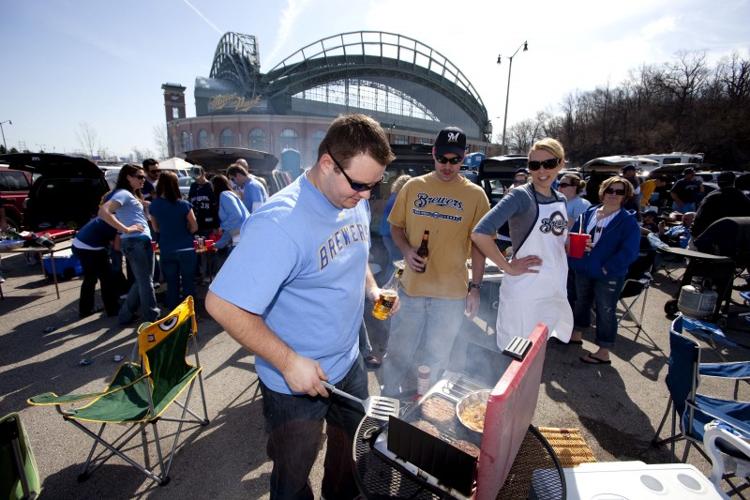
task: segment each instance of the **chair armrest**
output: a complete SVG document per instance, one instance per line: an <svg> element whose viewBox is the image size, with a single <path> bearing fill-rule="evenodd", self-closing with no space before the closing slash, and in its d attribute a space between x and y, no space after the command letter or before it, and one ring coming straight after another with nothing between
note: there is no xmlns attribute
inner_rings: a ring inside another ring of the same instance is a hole
<svg viewBox="0 0 750 500"><path fill-rule="evenodd" d="M743 362L709 363L701 363L699 366L699 374L705 376L738 379L750 378L750 361L745 361Z"/></svg>
<svg viewBox="0 0 750 500"><path fill-rule="evenodd" d="M32 397L27 400L27 404L35 406L57 405L87 400L92 399L104 393L92 393L73 395L67 395L59 396L53 392L49 392L41 394Z"/></svg>
<svg viewBox="0 0 750 500"><path fill-rule="evenodd" d="M724 332L718 325L704 321L684 316L682 316L682 330L687 332L707 342L715 341L727 347L738 347L739 345L735 342L727 338Z"/></svg>

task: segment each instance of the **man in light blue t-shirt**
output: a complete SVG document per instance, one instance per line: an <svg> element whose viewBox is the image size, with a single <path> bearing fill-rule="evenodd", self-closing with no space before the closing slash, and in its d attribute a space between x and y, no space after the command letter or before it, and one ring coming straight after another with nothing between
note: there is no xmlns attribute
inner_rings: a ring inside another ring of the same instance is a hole
<svg viewBox="0 0 750 500"><path fill-rule="evenodd" d="M247 169L243 166L242 161L246 166L247 162L241 159L227 169L227 177L237 186L242 189L242 199L243 203L251 214L257 210L268 198L268 194L264 185L259 181L248 173Z"/></svg>
<svg viewBox="0 0 750 500"><path fill-rule="evenodd" d="M270 489L272 498L312 498L308 477L321 445L323 422L327 423L328 440L321 494L326 498L354 498L359 494L352 476L352 441L363 410L339 397L329 398L322 380L360 398L367 398L367 379L358 347L358 333L363 318L365 294L375 301L380 291L369 269L370 217L367 199L383 177L385 166L394 159L384 132L378 123L365 115L347 115L334 120L319 147L317 164L255 211L242 228L242 238L212 284L206 300L207 311L244 347L255 354L269 438L267 451L274 462Z"/></svg>

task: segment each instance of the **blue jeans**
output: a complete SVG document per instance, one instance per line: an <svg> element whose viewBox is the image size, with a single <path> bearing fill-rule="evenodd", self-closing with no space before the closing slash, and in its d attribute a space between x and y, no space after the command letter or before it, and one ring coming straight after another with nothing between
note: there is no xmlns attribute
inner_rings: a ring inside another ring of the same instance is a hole
<svg viewBox="0 0 750 500"><path fill-rule="evenodd" d="M321 446L323 422L326 421L327 450L324 462L324 474L321 493L326 499L346 499L358 497L359 493L353 475L352 445L356 429L363 417L362 408L346 399L333 395L328 398L278 393L268 388L261 381L260 385L263 399L263 410L268 434L267 453L273 461L270 489L270 499L313 499L308 477ZM368 396L367 380L361 355L343 379L336 384L337 388L363 399Z"/></svg>
<svg viewBox="0 0 750 500"><path fill-rule="evenodd" d="M125 324L131 321L140 308L141 320L151 322L155 321L160 316L160 311L157 306L153 284L154 257L150 239L143 237L135 237L131 238L122 238L121 243L121 251L127 259L133 274L135 282L131 287L126 298L119 311L119 323Z"/></svg>
<svg viewBox="0 0 750 500"><path fill-rule="evenodd" d="M617 332L616 308L619 297L624 285L625 277L618 277L599 279L595 279L580 273L575 273L576 298L574 312L574 324L576 329L588 328L591 324L591 305L596 304L596 335L595 342L599 347L609 349L614 345Z"/></svg>
<svg viewBox="0 0 750 500"><path fill-rule="evenodd" d="M195 297L195 274L197 259L196 252L192 249L165 253L161 253L161 267L167 284L166 303L169 310L174 309L180 302L181 297L185 297L189 295ZM180 288L182 288L182 296L180 293Z"/></svg>
<svg viewBox="0 0 750 500"><path fill-rule="evenodd" d="M465 299L446 299L426 297L412 297L401 291L399 298L401 303L399 311L390 318L391 328L388 343L388 353L384 360L381 370L384 395L399 397L402 392L407 392L416 382L416 375L412 376L413 384L406 377L415 373L416 366L423 363L430 366L433 381L436 379L440 370L448 367L452 349L465 315ZM418 351L422 354L420 360L416 360Z"/></svg>

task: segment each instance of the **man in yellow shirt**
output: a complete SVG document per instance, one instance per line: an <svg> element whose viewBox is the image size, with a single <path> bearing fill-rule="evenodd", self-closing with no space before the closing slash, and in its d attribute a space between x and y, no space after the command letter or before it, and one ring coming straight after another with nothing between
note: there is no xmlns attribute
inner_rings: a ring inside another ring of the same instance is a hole
<svg viewBox="0 0 750 500"><path fill-rule="evenodd" d="M419 364L429 365L434 380L441 369L447 368L453 344L463 321L465 313L472 317L477 313L480 301L479 291L483 274L485 258L469 239L473 228L489 209L489 202L483 189L459 174L466 148L466 136L460 128L448 127L439 132L432 150L435 171L412 179L400 191L388 219L394 242L404 256L406 267L402 280L403 292L400 296L401 306L399 314L392 317L388 353L382 366L384 394L398 397L415 384L416 376L406 377ZM418 253L425 231L429 231L428 258L421 258ZM471 255L473 276L469 284L466 260ZM417 349L424 345L418 356Z"/></svg>
<svg viewBox="0 0 750 500"><path fill-rule="evenodd" d="M666 185L666 181L662 176L657 176L644 181L641 185L641 197L640 204L641 210L645 210L650 204L650 199L653 194L657 188L662 188Z"/></svg>

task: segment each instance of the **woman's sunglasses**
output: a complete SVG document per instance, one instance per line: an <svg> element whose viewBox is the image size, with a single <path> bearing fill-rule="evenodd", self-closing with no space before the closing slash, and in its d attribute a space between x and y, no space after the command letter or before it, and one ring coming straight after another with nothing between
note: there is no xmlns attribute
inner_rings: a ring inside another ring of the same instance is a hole
<svg viewBox="0 0 750 500"><path fill-rule="evenodd" d="M623 196L627 193L625 189L622 189L608 188L604 190L605 195L606 194L613 194L619 196Z"/></svg>
<svg viewBox="0 0 750 500"><path fill-rule="evenodd" d="M384 176L379 180L373 183L367 184L354 181L349 177L345 170L342 166L333 156L327 147L327 152L330 157L343 175L349 184L352 190L358 192L371 191L380 184L384 180Z"/></svg>
<svg viewBox="0 0 750 500"><path fill-rule="evenodd" d="M142 174L139 174L132 177L136 177L139 180L145 180L146 178L146 176Z"/></svg>
<svg viewBox="0 0 750 500"><path fill-rule="evenodd" d="M575 187L577 187L573 184L567 183L563 182L562 181L559 185L560 188Z"/></svg>
<svg viewBox="0 0 750 500"><path fill-rule="evenodd" d="M555 169L559 164L560 160L556 158L552 158L547 160L539 161L528 161L528 169L532 171L537 171L542 167L547 170Z"/></svg>
<svg viewBox="0 0 750 500"><path fill-rule="evenodd" d="M451 163L449 164L454 165L458 164L463 161L463 158L458 156L451 158L447 158L444 156L439 156L435 158L437 162L442 164Z"/></svg>

